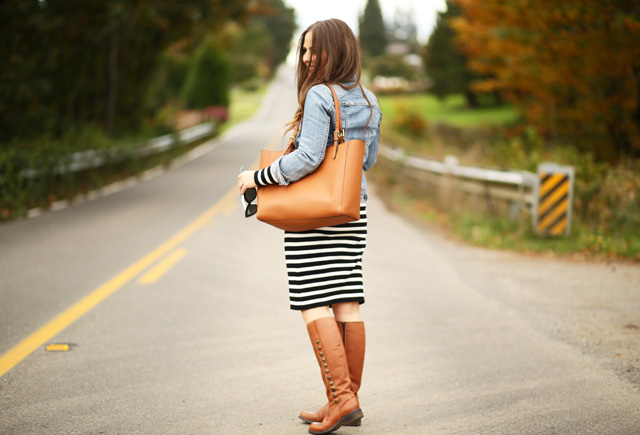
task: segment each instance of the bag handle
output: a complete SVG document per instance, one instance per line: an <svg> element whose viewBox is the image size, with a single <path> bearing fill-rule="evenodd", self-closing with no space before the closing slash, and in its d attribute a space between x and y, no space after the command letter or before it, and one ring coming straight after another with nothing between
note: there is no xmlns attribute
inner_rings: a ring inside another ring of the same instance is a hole
<svg viewBox="0 0 640 435"><path fill-rule="evenodd" d="M337 152L337 145L344 142L345 135L344 134L344 130L342 126L341 109L338 97L335 91L331 85L327 84L333 94L334 102L335 110L334 108L335 118L334 145L336 146L336 154Z"/></svg>
<svg viewBox="0 0 640 435"><path fill-rule="evenodd" d="M342 126L341 113L341 109L338 97L334 89L329 83L325 84L331 89L334 98L335 114L335 125L336 129L334 132L334 145L336 146L336 150L334 156L337 155L337 145L345 142L345 137L344 130ZM363 141L365 140L364 136L368 126L373 116L373 108L368 98L367 97L361 84L359 84L362 94L369 104L371 110L371 114L363 131Z"/></svg>

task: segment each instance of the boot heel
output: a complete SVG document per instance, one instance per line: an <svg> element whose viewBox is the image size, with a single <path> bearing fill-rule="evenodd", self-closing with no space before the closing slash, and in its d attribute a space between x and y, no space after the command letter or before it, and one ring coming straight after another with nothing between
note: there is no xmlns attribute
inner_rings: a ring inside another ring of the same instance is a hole
<svg viewBox="0 0 640 435"><path fill-rule="evenodd" d="M337 430L344 425L345 426L356 426L355 421L359 422L364 416L360 408L359 408L349 413L337 421L332 427L322 430L315 430L312 426L318 423L314 423L309 429L309 433L316 435L321 435L328 434Z"/></svg>
<svg viewBox="0 0 640 435"><path fill-rule="evenodd" d="M360 408L357 409L351 412L342 418L342 424L346 426L359 426L361 422L361 420L364 416L363 413Z"/></svg>

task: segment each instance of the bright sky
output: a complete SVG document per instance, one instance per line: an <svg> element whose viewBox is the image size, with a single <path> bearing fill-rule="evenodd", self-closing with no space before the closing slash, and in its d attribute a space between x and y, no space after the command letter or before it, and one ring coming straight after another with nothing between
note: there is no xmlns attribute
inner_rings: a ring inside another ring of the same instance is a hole
<svg viewBox="0 0 640 435"><path fill-rule="evenodd" d="M310 25L317 21L333 18L338 18L343 20L353 29L354 33L358 34L358 17L364 10L367 0L284 0L285 4L295 9L297 21L299 28L293 40L297 42L299 35ZM418 30L418 40L425 44L435 25L437 12L446 10L445 0L379 0L380 5L385 23L392 24L397 9L404 11L412 11Z"/></svg>

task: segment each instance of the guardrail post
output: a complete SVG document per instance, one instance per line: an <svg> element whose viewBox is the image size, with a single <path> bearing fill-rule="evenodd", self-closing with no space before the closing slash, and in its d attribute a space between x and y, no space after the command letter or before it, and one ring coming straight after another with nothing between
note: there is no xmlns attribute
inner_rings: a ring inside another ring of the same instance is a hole
<svg viewBox="0 0 640 435"><path fill-rule="evenodd" d="M443 160L445 170L442 175L442 183L440 189L440 196L441 204L449 207L453 204L457 204L458 198L455 194L455 182L454 175L455 168L459 165L459 161L457 157L452 155L446 155Z"/></svg>
<svg viewBox="0 0 640 435"><path fill-rule="evenodd" d="M540 236L560 236L569 234L571 218L571 211L573 198L574 170L573 166L562 166L552 163L543 163L538 166L538 175L535 187L534 208L532 215L534 231Z"/></svg>
<svg viewBox="0 0 640 435"><path fill-rule="evenodd" d="M510 221L517 221L518 217L520 216L522 208L521 204L521 200L517 200L519 201L509 201L508 204L508 217Z"/></svg>

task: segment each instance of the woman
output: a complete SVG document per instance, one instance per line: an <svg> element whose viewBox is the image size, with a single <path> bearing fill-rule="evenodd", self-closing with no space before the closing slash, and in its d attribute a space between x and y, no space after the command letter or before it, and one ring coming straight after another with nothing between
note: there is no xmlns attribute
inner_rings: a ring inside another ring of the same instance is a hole
<svg viewBox="0 0 640 435"><path fill-rule="evenodd" d="M302 412L300 418L311 424L309 433L322 434L333 432L343 425L359 425L363 416L357 397L363 369L365 346L365 331L359 308L364 301L362 274L362 255L365 249L367 228L366 206L367 192L364 174L375 162L378 149L381 113L374 95L360 85L361 71L359 43L351 30L342 20L332 19L313 23L301 36L298 47L297 86L299 106L288 127L293 130L299 125L296 141L297 148L260 171L244 171L238 177L241 195L250 188L274 184L286 185L297 181L315 170L323 160L328 145L332 145L336 110L341 110L346 141L364 138L366 146L363 167L360 220L341 225L300 232L285 232L285 248L290 294L291 309L300 310L308 331L320 368L329 402L317 412ZM325 84L332 84L341 106L336 109L331 89Z"/></svg>

